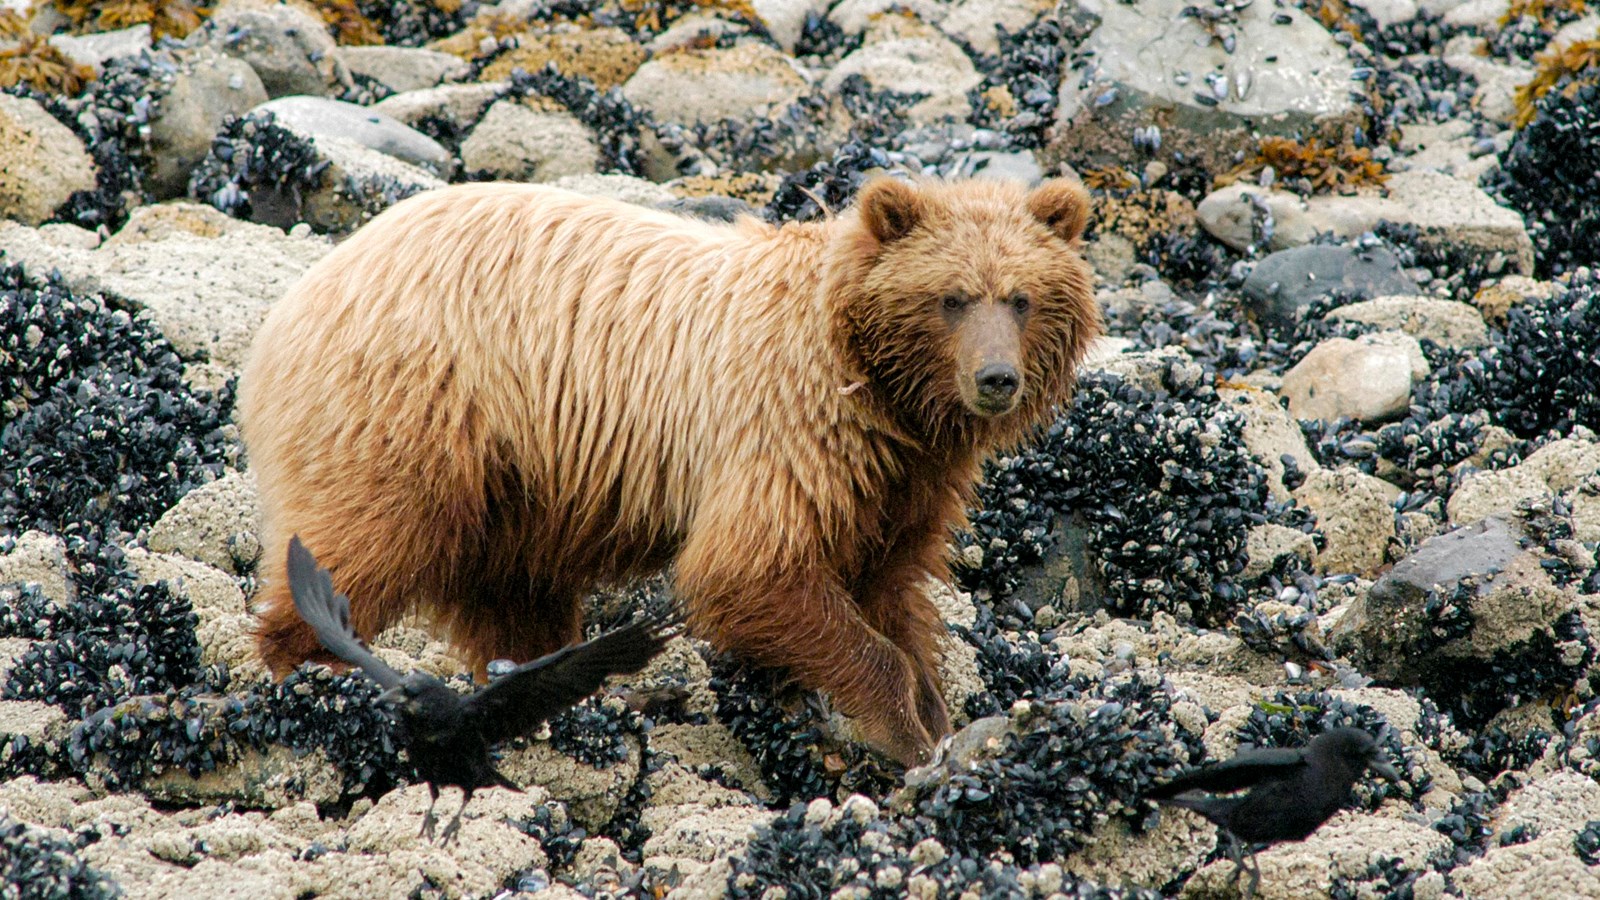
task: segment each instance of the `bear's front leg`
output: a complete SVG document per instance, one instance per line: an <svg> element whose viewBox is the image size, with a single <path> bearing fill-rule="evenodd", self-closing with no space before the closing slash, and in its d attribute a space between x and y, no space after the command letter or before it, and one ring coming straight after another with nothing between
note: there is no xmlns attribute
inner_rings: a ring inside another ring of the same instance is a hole
<svg viewBox="0 0 1600 900"><path fill-rule="evenodd" d="M948 579L945 542L940 539L918 543L903 542L891 548L885 559L867 573L857 594L863 616L868 625L886 637L905 653L917 677L917 709L920 722L935 742L952 731L939 674L939 665L942 655L940 643L947 631L942 615L925 592L928 577Z"/></svg>
<svg viewBox="0 0 1600 900"><path fill-rule="evenodd" d="M923 726L917 702L921 691L917 669L902 650L868 624L836 576L821 574L774 583L745 576L737 587L715 588L680 567L677 585L685 601L691 630L721 650L763 666L786 669L804 688L827 692L838 709L856 721L869 745L909 767L929 761L934 740Z"/></svg>

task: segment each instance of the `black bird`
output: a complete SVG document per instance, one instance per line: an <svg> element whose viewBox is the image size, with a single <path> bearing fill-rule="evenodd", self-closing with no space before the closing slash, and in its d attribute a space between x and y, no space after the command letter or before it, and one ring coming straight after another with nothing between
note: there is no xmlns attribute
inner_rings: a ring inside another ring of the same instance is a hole
<svg viewBox="0 0 1600 900"><path fill-rule="evenodd" d="M1181 773L1171 781L1148 792L1146 797L1159 803L1190 809L1211 821L1229 836L1230 856L1236 864L1235 881L1245 868L1240 842L1251 844L1251 879L1244 895L1252 898L1259 883L1259 869L1255 865L1254 846L1306 838L1350 801L1353 785L1369 769L1393 782L1400 776L1383 758L1383 751L1371 735L1357 728L1338 728L1317 736L1306 747L1295 749L1259 749L1240 752L1231 759ZM1249 792L1234 796L1208 796L1243 791Z"/></svg>
<svg viewBox="0 0 1600 900"><path fill-rule="evenodd" d="M296 608L331 655L363 671L386 690L380 700L396 704L408 754L421 779L428 783L432 799L419 836L434 837L434 809L441 785L455 785L464 791L462 805L440 838L447 843L459 830L461 815L476 789L494 785L521 791L494 767L489 750L495 744L524 734L598 690L609 675L634 673L642 669L672 637L675 621L648 618L520 665L474 693L462 695L431 674L415 670L403 678L366 647L351 627L348 597L334 591L328 570L321 567L296 535L288 547L288 580Z"/></svg>

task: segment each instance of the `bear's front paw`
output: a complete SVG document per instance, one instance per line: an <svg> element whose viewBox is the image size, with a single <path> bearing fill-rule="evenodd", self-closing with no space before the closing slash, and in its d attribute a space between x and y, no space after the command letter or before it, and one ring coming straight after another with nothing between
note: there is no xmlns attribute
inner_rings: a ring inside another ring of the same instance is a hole
<svg viewBox="0 0 1600 900"><path fill-rule="evenodd" d="M926 732L935 743L951 733L952 729L947 707L936 676L931 673L924 672L919 675L917 686L917 714L921 724Z"/></svg>
<svg viewBox="0 0 1600 900"><path fill-rule="evenodd" d="M883 714L864 717L857 721L865 742L878 751L909 769L930 762L936 740L922 724L918 690L913 682L905 699Z"/></svg>

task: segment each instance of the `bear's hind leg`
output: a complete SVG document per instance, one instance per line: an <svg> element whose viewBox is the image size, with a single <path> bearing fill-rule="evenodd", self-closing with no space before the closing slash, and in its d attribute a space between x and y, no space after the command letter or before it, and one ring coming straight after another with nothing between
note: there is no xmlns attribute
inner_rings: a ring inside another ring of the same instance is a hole
<svg viewBox="0 0 1600 900"><path fill-rule="evenodd" d="M527 580L472 588L452 604L454 611L445 626L453 643L463 654L478 679L485 679L487 663L497 659L508 659L519 665L581 640L583 603L576 596Z"/></svg>

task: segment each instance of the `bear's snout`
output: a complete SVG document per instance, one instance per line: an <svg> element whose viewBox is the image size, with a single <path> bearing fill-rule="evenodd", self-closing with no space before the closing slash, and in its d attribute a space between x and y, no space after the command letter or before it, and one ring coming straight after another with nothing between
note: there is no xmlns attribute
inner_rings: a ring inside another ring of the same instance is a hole
<svg viewBox="0 0 1600 900"><path fill-rule="evenodd" d="M979 369L974 376L980 404L986 407L999 405L1008 411L1020 385L1020 374L1013 365L1005 363L991 363Z"/></svg>
<svg viewBox="0 0 1600 900"><path fill-rule="evenodd" d="M1010 307L994 302L971 303L962 310L953 328L959 374L957 378L962 402L972 413L986 417L1005 415L1015 409L1026 386L1018 364L1022 352L1020 323L1017 315Z"/></svg>

